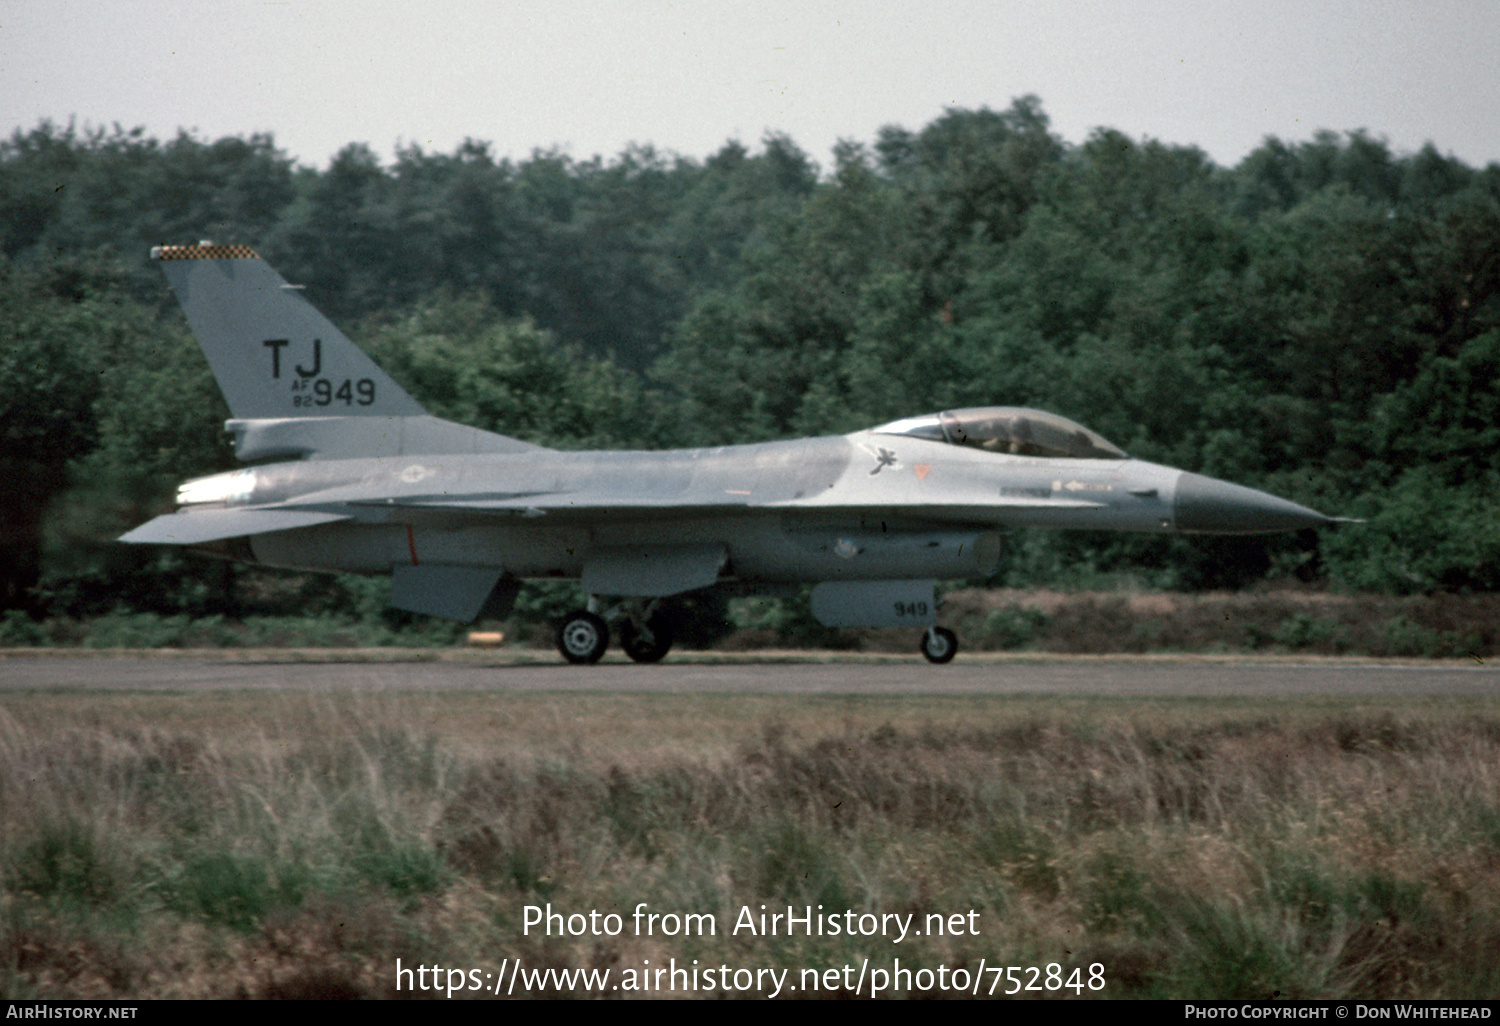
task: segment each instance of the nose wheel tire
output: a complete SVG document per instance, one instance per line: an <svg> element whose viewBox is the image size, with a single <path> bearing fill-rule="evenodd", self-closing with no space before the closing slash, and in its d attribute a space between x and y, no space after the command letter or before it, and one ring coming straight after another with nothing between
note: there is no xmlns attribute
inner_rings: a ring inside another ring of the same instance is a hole
<svg viewBox="0 0 1500 1026"><path fill-rule="evenodd" d="M637 627L633 621L627 619L619 626L621 647L630 659L639 663L654 663L660 661L670 650L673 640L670 624L663 616L651 616L642 627Z"/></svg>
<svg viewBox="0 0 1500 1026"><path fill-rule="evenodd" d="M601 659L608 645L609 631L605 621L597 615L586 611L573 613L563 620L558 628L556 639L558 650L572 664L595 664Z"/></svg>
<svg viewBox="0 0 1500 1026"><path fill-rule="evenodd" d="M935 664L944 664L950 662L956 655L958 648L957 638L953 631L942 627L932 627L923 635L920 648L926 660Z"/></svg>

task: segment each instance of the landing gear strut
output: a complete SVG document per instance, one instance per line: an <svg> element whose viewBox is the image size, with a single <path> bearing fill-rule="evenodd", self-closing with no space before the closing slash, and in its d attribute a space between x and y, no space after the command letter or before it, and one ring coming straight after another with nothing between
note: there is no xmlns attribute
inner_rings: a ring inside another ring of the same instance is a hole
<svg viewBox="0 0 1500 1026"><path fill-rule="evenodd" d="M958 651L958 641L953 631L942 627L931 627L923 635L920 646L922 653L927 660L935 664L944 664L950 662Z"/></svg>
<svg viewBox="0 0 1500 1026"><path fill-rule="evenodd" d="M602 613L596 611L603 608L597 597L590 597L589 610L572 613L559 624L556 637L558 651L570 662L576 664L594 664L601 659L609 643L610 623L614 623L619 635L621 648L629 658L638 663L654 663L660 661L669 651L674 640L670 620L657 609L660 600L625 599Z"/></svg>

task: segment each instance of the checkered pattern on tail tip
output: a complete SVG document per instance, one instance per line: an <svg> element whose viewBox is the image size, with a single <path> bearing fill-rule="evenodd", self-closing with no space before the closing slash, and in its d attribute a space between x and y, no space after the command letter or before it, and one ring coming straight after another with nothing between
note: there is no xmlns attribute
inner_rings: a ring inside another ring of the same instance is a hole
<svg viewBox="0 0 1500 1026"><path fill-rule="evenodd" d="M258 254L248 246L238 245L166 245L154 247L151 252L152 259L160 260L209 259L259 259Z"/></svg>

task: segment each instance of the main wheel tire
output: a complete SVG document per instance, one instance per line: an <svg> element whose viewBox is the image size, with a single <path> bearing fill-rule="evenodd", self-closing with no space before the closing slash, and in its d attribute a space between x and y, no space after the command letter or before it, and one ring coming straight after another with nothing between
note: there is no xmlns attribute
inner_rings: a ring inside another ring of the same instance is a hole
<svg viewBox="0 0 1500 1026"><path fill-rule="evenodd" d="M670 622L664 617L658 615L648 618L645 633L628 620L619 626L621 646L629 658L638 663L654 663L660 661L672 647L673 639Z"/></svg>
<svg viewBox="0 0 1500 1026"><path fill-rule="evenodd" d="M921 647L922 653L927 660L935 664L946 664L954 658L958 649L958 641L953 631L942 627L932 627L922 636Z"/></svg>
<svg viewBox="0 0 1500 1026"><path fill-rule="evenodd" d="M571 663L583 665L597 663L602 657L608 645L609 637L608 626L602 618L590 612L582 611L571 614L561 622L557 630L556 641L559 652Z"/></svg>

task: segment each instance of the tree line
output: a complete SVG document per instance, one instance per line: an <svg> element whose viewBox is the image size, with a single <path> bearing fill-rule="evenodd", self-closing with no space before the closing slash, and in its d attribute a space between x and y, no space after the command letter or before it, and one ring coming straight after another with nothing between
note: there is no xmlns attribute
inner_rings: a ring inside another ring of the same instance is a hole
<svg viewBox="0 0 1500 1026"><path fill-rule="evenodd" d="M1024 531L1011 538L1004 583L1052 585L1126 579L1156 587L1211 588L1289 577L1375 591L1495 590L1500 567L1500 165L1475 170L1433 149L1399 155L1369 133L1321 133L1304 143L1268 139L1233 169L1218 167L1199 150L1099 130L1077 145L1057 137L1035 97L1002 110L950 111L918 131L887 127L872 142L844 142L822 170L786 136L769 136L754 150L733 141L702 161L636 146L607 161L541 151L514 162L471 140L446 155L409 147L384 164L365 146L349 145L322 170L296 165L265 135L209 141L43 123L0 144L0 461L0 601L6 607L82 615L114 607L228 614L271 602L315 602L318 585L267 585L267 576L107 541L168 504L177 479L234 465L219 428L227 412L147 251L152 244L208 239L254 246L436 414L551 445L658 447L720 444L843 431L938 408L996 404L1041 406L1089 425L1134 455L1265 489L1365 523L1280 538L1239 540Z"/></svg>

